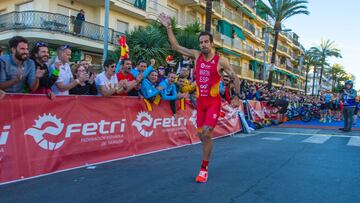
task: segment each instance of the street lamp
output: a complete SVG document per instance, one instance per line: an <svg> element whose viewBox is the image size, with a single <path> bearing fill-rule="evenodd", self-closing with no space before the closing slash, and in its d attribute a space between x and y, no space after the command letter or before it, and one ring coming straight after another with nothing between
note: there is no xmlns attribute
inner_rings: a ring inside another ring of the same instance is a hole
<svg viewBox="0 0 360 203"><path fill-rule="evenodd" d="M109 39L108 38L109 22L109 14L110 4L109 0L105 0L105 14L104 31L104 43L103 60L105 61L107 59L108 51L108 43Z"/></svg>

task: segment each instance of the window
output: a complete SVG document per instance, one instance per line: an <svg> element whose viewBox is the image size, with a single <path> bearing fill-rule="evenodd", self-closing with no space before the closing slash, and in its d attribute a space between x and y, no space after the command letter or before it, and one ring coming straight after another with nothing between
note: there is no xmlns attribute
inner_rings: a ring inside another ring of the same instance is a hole
<svg viewBox="0 0 360 203"><path fill-rule="evenodd" d="M129 31L129 24L125 22L118 20L117 19L116 26L117 31L122 32L124 33Z"/></svg>
<svg viewBox="0 0 360 203"><path fill-rule="evenodd" d="M25 11L34 10L34 2L32 1L29 2L17 5L16 7L16 11Z"/></svg>
<svg viewBox="0 0 360 203"><path fill-rule="evenodd" d="M57 9L58 13L68 16L77 16L77 15L79 12L79 10L72 9L61 5L58 5Z"/></svg>

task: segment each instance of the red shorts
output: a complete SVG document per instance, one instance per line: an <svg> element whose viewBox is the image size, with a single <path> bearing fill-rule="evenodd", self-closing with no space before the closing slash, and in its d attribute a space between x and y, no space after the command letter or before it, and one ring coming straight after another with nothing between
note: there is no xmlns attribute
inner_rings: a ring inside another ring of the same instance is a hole
<svg viewBox="0 0 360 203"><path fill-rule="evenodd" d="M198 97L197 100L197 127L200 128L207 126L213 128L215 127L219 117L221 108L221 98L219 97Z"/></svg>

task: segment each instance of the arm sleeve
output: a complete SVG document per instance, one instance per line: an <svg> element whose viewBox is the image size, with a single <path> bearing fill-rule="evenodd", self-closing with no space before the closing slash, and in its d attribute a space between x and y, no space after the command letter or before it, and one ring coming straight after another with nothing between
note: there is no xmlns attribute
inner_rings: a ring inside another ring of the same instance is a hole
<svg viewBox="0 0 360 203"><path fill-rule="evenodd" d="M353 90L349 92L349 98L351 99L355 99L357 95L357 91L353 89L351 89Z"/></svg>
<svg viewBox="0 0 360 203"><path fill-rule="evenodd" d="M163 99L164 100L176 100L177 98L177 94L176 89L174 85L174 83L172 86L171 95L167 95L166 88L165 88L160 92ZM160 84L159 86L164 86Z"/></svg>
<svg viewBox="0 0 360 203"><path fill-rule="evenodd" d="M121 64L119 61L116 66L116 68L115 73L118 74L120 72L121 68Z"/></svg>
<svg viewBox="0 0 360 203"><path fill-rule="evenodd" d="M143 73L144 78L146 78L150 73L153 69L153 66L149 65L151 66L148 66L147 68Z"/></svg>
<svg viewBox="0 0 360 203"><path fill-rule="evenodd" d="M141 91L140 91L143 96L147 99L152 97L158 94L159 94L159 93L158 89L151 86L147 84L147 79L144 79L141 84Z"/></svg>

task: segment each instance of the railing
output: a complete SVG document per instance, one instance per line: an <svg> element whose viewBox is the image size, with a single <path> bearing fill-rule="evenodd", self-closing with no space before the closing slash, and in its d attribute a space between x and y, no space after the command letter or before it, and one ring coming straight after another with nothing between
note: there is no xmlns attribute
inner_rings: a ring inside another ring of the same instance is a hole
<svg viewBox="0 0 360 203"><path fill-rule="evenodd" d="M262 61L264 60L264 52L258 51L256 51L255 54L255 58L256 58Z"/></svg>
<svg viewBox="0 0 360 203"><path fill-rule="evenodd" d="M232 43L232 47L238 50L242 51L243 47L242 45L242 41L238 39L234 38L236 39L233 39Z"/></svg>
<svg viewBox="0 0 360 203"><path fill-rule="evenodd" d="M104 41L104 28L103 26L84 21L81 25L81 29L79 29L76 33L74 29L76 20L75 22L74 17L70 17L65 15L45 12L39 11L27 11L19 12L15 11L7 14L0 15L0 32L6 31L10 29L20 30L24 30L35 29L53 32L58 32L72 35L98 41ZM109 43L113 44L117 44L117 35L123 35L123 33L118 32L110 28L108 35Z"/></svg>
<svg viewBox="0 0 360 203"><path fill-rule="evenodd" d="M250 24L248 21L244 21L244 25L245 29L246 29L252 33L253 34L255 34L255 29L254 25Z"/></svg>
<svg viewBox="0 0 360 203"><path fill-rule="evenodd" d="M217 13L221 15L222 15L222 13L221 4L219 2L213 1L212 3L212 7L215 11Z"/></svg>
<svg viewBox="0 0 360 203"><path fill-rule="evenodd" d="M216 42L221 42L222 38L221 40L221 33L219 32L212 26L211 29L211 33L213 36L215 42L218 41ZM205 26L204 27L205 29Z"/></svg>
<svg viewBox="0 0 360 203"><path fill-rule="evenodd" d="M248 45L244 45L243 51L248 54L252 56L255 56L255 50L251 47Z"/></svg>
<svg viewBox="0 0 360 203"><path fill-rule="evenodd" d="M221 39L223 40L224 45L229 46L227 47L232 47L233 39L232 38L225 35L221 35Z"/></svg>
<svg viewBox="0 0 360 203"><path fill-rule="evenodd" d="M144 10L146 10L146 0L116 0L120 2L122 1L127 3L137 8Z"/></svg>
<svg viewBox="0 0 360 203"><path fill-rule="evenodd" d="M239 24L240 25L244 24L243 23L242 15L238 14L237 12L233 12L232 18L234 22Z"/></svg>
<svg viewBox="0 0 360 203"><path fill-rule="evenodd" d="M236 74L241 75L242 75L242 69L240 65L235 64L231 64L232 69L234 70Z"/></svg>
<svg viewBox="0 0 360 203"><path fill-rule="evenodd" d="M232 20L232 12L229 8L223 7L223 12L222 13L224 17L230 20Z"/></svg>

